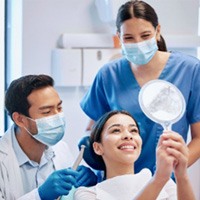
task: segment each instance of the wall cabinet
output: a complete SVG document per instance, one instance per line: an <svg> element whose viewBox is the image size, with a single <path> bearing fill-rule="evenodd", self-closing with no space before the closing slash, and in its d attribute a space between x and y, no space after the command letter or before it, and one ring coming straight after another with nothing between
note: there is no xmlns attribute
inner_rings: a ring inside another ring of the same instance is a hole
<svg viewBox="0 0 200 200"><path fill-rule="evenodd" d="M82 84L83 86L87 86L91 85L94 79L96 74L101 67L108 62L114 59L121 54L121 53L120 49L84 49L83 52L83 77Z"/></svg>
<svg viewBox="0 0 200 200"><path fill-rule="evenodd" d="M105 64L110 61L121 55L121 50L119 49L112 48L86 49L82 48L80 49L56 49L52 51L52 61L51 72L52 76L55 80L56 86L87 86L91 85L94 78L99 69Z"/></svg>
<svg viewBox="0 0 200 200"><path fill-rule="evenodd" d="M81 49L55 49L52 51L51 62L51 74L55 81L55 85L58 86L81 86L82 68L82 56Z"/></svg>

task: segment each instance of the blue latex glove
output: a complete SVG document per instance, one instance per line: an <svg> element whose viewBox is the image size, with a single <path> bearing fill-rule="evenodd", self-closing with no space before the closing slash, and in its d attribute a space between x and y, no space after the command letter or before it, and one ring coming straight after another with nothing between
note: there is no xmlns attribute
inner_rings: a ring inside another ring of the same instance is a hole
<svg viewBox="0 0 200 200"><path fill-rule="evenodd" d="M79 173L78 172L71 169L61 169L63 170L58 170L53 172L47 179L38 189L38 190L41 200L53 200L63 195L67 195L71 189L74 184L75 186L76 181L76 177Z"/></svg>
<svg viewBox="0 0 200 200"><path fill-rule="evenodd" d="M76 181L77 181L75 185L75 187L84 186L92 186L97 184L97 177L93 171L89 168L81 165L81 167L80 165L77 169L78 175L76 177Z"/></svg>

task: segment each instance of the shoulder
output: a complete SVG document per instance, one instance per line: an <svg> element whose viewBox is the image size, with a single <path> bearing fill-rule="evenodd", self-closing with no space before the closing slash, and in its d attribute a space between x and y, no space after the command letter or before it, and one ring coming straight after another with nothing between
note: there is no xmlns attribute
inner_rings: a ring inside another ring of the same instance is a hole
<svg viewBox="0 0 200 200"><path fill-rule="evenodd" d="M177 60L175 61L184 62L185 64L189 63L187 64L196 64L200 65L200 60L196 57L182 52L176 51L171 51L171 56L170 56L171 58Z"/></svg>
<svg viewBox="0 0 200 200"><path fill-rule="evenodd" d="M12 148L13 150L12 145L12 134L14 134L14 125L10 127L5 133L2 137L1 139L0 137L0 153L7 153L11 151Z"/></svg>
<svg viewBox="0 0 200 200"><path fill-rule="evenodd" d="M74 200L86 200L91 199L89 200L96 199L96 195L95 186L91 187L81 187L77 188L74 194Z"/></svg>
<svg viewBox="0 0 200 200"><path fill-rule="evenodd" d="M98 73L106 73L116 71L118 71L124 68L124 66L129 66L129 62L124 58L123 57L118 59L117 59L109 62L102 66L99 71Z"/></svg>

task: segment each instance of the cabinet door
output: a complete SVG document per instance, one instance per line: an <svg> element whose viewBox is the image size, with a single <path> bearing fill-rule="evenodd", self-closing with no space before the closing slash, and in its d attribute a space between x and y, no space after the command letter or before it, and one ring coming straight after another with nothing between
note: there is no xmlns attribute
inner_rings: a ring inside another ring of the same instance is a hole
<svg viewBox="0 0 200 200"><path fill-rule="evenodd" d="M81 49L56 49L52 51L52 62L51 70L53 79L54 78L56 87L57 86L81 86L81 78L82 62Z"/></svg>
<svg viewBox="0 0 200 200"><path fill-rule="evenodd" d="M121 50L119 49L84 49L83 52L83 80L82 84L83 86L87 86L91 85L94 79L96 74L101 67L108 62L117 58L121 56Z"/></svg>

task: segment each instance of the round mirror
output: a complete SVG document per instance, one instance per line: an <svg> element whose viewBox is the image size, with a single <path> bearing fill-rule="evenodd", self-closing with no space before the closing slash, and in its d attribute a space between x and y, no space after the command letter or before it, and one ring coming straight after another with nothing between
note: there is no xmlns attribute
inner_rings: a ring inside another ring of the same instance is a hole
<svg viewBox="0 0 200 200"><path fill-rule="evenodd" d="M161 124L165 130L170 129L171 129L171 125L179 120L183 115L185 111L185 100L182 94L178 88L174 85L169 82L162 80L154 80L147 82L141 89L139 95L139 103L142 110L145 114L148 117L155 122Z"/></svg>

